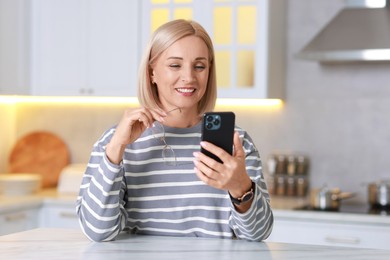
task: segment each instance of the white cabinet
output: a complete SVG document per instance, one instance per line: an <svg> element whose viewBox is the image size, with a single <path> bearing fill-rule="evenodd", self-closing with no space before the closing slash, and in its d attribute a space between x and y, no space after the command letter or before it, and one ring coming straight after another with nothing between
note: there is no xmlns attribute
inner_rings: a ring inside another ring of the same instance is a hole
<svg viewBox="0 0 390 260"><path fill-rule="evenodd" d="M50 228L80 228L78 218L76 214L75 206L71 205L67 206L59 204L60 205L55 205L49 204L51 205L46 205L41 209L40 216L40 226Z"/></svg>
<svg viewBox="0 0 390 260"><path fill-rule="evenodd" d="M215 48L217 68L218 97L239 98L283 98L285 81L286 0L207 1L197 0L190 1L112 0L0 0L0 90L0 94L22 94L68 96L136 96L137 74L140 58L152 31L160 24L176 18L193 19L201 23L211 35Z"/></svg>
<svg viewBox="0 0 390 260"><path fill-rule="evenodd" d="M28 210L22 210L12 211L5 213L0 214L0 235L4 235L8 234L27 230L37 228L39 225L39 221L38 217L39 213L39 209L30 209Z"/></svg>
<svg viewBox="0 0 390 260"><path fill-rule="evenodd" d="M31 2L31 18L32 22L31 31L31 50L32 54L31 73L32 95L61 95L130 96L136 94L137 72L139 58L138 45L138 1L118 0L107 1L103 0L36 0Z"/></svg>
<svg viewBox="0 0 390 260"><path fill-rule="evenodd" d="M15 94L24 95L29 94L29 54L28 56L29 47L28 26L30 22L29 19L28 5L30 0L0 0L0 95L8 94L6 95Z"/></svg>
<svg viewBox="0 0 390 260"><path fill-rule="evenodd" d="M390 224L387 225L368 222L355 223L347 221L337 221L321 220L320 218L304 219L290 217L285 218L281 217L275 217L274 226L273 231L267 241L273 242L297 243L302 244L323 245L349 247L364 248L389 249L388 241L390 241Z"/></svg>
<svg viewBox="0 0 390 260"><path fill-rule="evenodd" d="M142 4L143 19L141 24L142 28L142 40L143 46L147 41L152 31L156 29L161 24L174 19L192 19L200 23L211 36L214 46L216 61L216 67L218 91L218 97L227 98L284 98L285 74L286 14L286 0L209 1L196 0L192 1L176 1L172 0L160 1L144 0Z"/></svg>
<svg viewBox="0 0 390 260"><path fill-rule="evenodd" d="M41 227L52 228L80 228L76 211L75 202L76 198L65 196L63 197L53 198L51 197L39 199L33 199L26 197L0 197L0 235L3 235Z"/></svg>

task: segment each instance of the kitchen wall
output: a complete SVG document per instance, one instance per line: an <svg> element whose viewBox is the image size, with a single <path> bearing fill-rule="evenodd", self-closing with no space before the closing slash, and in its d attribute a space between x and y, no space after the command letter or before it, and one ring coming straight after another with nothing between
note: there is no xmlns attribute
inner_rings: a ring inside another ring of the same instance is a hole
<svg viewBox="0 0 390 260"><path fill-rule="evenodd" d="M41 130L53 132L65 141L70 151L72 163L80 163L87 162L94 142L110 127L119 122L124 110L128 108L134 108L136 105L128 105L124 103L114 104L82 104L78 102L74 103L27 103L16 104L12 109L5 109L9 114L8 118L13 120L7 120L8 131L2 131L9 141L7 146L2 147L8 150L12 148L11 145L17 139L32 131L41 131ZM253 134L253 138L271 140L273 124L266 125L252 118L258 118L260 114L265 121L272 122L272 118L277 118L277 113L283 108L277 107L262 107L252 108L228 107L225 105L221 105L216 108L218 110L232 110L236 113L238 125L243 126ZM6 162L5 158L6 152L4 152L3 163L0 164L0 172L6 170ZM16 133L11 137L10 133Z"/></svg>
<svg viewBox="0 0 390 260"><path fill-rule="evenodd" d="M340 0L319 1L315 0L295 0L289 2L288 23L287 92L285 108L278 121L281 126L276 132L273 142L274 146L283 149L293 148L305 151L310 155L312 161L311 174L312 178L311 182L312 186L320 186L325 183L331 186L338 186L344 190L358 192L357 200L366 201L366 188L361 184L383 178L390 178L390 162L389 158L390 132L390 118L387 113L390 109L390 63L386 64L321 65L314 62L298 60L293 57L344 5L344 1Z"/></svg>
<svg viewBox="0 0 390 260"><path fill-rule="evenodd" d="M280 108L231 108L237 113L237 123L251 134L260 151L264 162L271 152L298 152L308 155L311 161L310 174L312 187L319 187L325 184L331 187L337 186L343 190L357 192L357 196L351 200L364 202L366 198L366 188L363 183L377 180L384 177L390 178L390 116L387 115L390 110L390 64L361 64L323 65L310 61L298 60L294 56L345 4L344 0L296 0L288 1L289 7L288 12L287 73L285 104ZM29 131L45 129L56 133L65 140L69 146L73 163L86 162L93 144L103 131L119 120L126 105L85 105L49 104L43 105L27 104L18 106L14 109L0 107L1 119L5 116L10 124L2 123L0 151L0 171L5 171L4 149L9 149L10 145L7 140L20 137ZM226 110L226 107L218 107L218 110Z"/></svg>
<svg viewBox="0 0 390 260"><path fill-rule="evenodd" d="M0 102L0 159L0 172L5 172L8 159L9 153L16 138L15 119L16 119L15 112L15 108L12 104L4 103Z"/></svg>

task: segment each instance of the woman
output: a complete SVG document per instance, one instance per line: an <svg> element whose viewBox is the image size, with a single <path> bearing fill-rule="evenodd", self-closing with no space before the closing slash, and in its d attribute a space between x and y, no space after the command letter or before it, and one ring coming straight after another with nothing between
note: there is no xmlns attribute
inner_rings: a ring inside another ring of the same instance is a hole
<svg viewBox="0 0 390 260"><path fill-rule="evenodd" d="M108 130L95 144L81 186L77 204L77 211L82 229L88 238L94 241L111 241L123 230L138 234L231 238L235 237L259 242L269 236L273 224L273 217L269 202L269 195L261 171L261 163L258 152L251 139L245 131L237 127L234 136L234 152L233 156L210 143L200 142L201 132L201 115L205 112L213 110L216 99L216 84L214 52L212 42L206 31L196 21L176 20L162 25L152 36L141 63L139 76L138 93L140 108L126 111L118 125ZM220 158L223 163L217 162L199 151L201 146Z"/></svg>

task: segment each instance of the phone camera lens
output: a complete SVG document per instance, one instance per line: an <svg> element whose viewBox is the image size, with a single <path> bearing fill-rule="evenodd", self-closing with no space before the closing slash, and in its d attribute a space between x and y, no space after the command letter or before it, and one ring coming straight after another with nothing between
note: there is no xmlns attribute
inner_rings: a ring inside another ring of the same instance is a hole
<svg viewBox="0 0 390 260"><path fill-rule="evenodd" d="M213 124L211 123L207 123L206 126L207 129L212 129L213 128Z"/></svg>
<svg viewBox="0 0 390 260"><path fill-rule="evenodd" d="M208 122L212 122L213 120L213 116L207 116L206 121Z"/></svg>
<svg viewBox="0 0 390 260"><path fill-rule="evenodd" d="M220 120L219 119L215 119L213 123L215 124L213 125L219 125L220 124Z"/></svg>

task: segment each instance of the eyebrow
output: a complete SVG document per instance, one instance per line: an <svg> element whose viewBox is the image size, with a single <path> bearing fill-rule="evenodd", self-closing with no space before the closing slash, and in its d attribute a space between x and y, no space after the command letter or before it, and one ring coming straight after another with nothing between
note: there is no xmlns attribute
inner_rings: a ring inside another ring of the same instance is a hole
<svg viewBox="0 0 390 260"><path fill-rule="evenodd" d="M183 58L181 57L177 57L174 56L166 58L169 60L172 59L176 59L183 60ZM198 61L201 60L207 60L207 58L203 57L198 57L194 60Z"/></svg>

